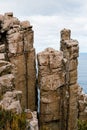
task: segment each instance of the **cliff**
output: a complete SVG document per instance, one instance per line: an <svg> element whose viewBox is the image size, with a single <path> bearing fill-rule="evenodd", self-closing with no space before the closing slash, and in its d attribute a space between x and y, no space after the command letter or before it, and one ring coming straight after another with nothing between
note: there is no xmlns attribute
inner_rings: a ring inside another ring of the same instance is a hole
<svg viewBox="0 0 87 130"><path fill-rule="evenodd" d="M28 21L25 21L21 22L15 17L13 17L13 13L7 13L3 16L4 15L0 15L0 50L0 58L3 60L8 61L15 66L14 67L13 70L12 68L13 74L15 78L14 82L16 90L21 90L22 92L22 107L27 108L31 108L29 109L35 110L35 95L36 87L35 89L36 83L36 77L35 60L35 50L33 47L33 32L32 27ZM33 102L30 102L31 101Z"/></svg>
<svg viewBox="0 0 87 130"><path fill-rule="evenodd" d="M0 16L0 105L5 109L16 109L16 112L20 113L22 110L22 108L29 109L33 111L37 110L38 99L39 100L37 91L40 90L40 102L39 107L40 105L38 120L39 118L40 129L43 130L78 130L77 120L87 120L87 95L83 93L83 92L77 81L78 77L78 64L79 48L79 44L77 40L71 39L71 31L68 29L63 29L61 32L60 51L56 50L52 48L48 48L41 52L37 54L38 70L38 76L36 76L36 57L35 50L33 46L34 37L34 33L32 27L28 21L21 22L13 16L13 13L7 13ZM35 130L38 129L36 115L32 124L31 121L31 130ZM37 77L37 82L35 81Z"/></svg>
<svg viewBox="0 0 87 130"><path fill-rule="evenodd" d="M78 120L87 120L87 113L86 108L87 110L86 103L87 95L83 93L81 88L77 82L78 76L78 64L79 48L78 41L76 40L71 39L71 31L67 29L63 29L61 32L60 51L55 50L51 48L48 48L44 51L38 54L38 78L40 93L40 118L41 130L45 128L46 129L47 128L53 130L78 130Z"/></svg>
<svg viewBox="0 0 87 130"><path fill-rule="evenodd" d="M13 126L11 127L12 124L5 119L5 117L2 117L1 116L3 114L3 109L7 110L6 111L6 112L10 111L17 114L15 118L15 123L14 129L17 129L23 128L20 125L20 128L16 127L19 125L17 121L16 123L16 118L18 119L20 114L22 113L23 109L25 110L26 118L26 129L30 129L29 128L33 129L38 130L38 124L37 115L35 111L36 109L36 77L35 58L35 50L33 47L33 32L32 27L28 21L25 21L21 22L15 17L14 17L12 12L9 13L5 13L4 15L0 15L0 107L1 108L0 111L1 115L0 115L0 122L3 126L1 127L0 125L0 129L3 130L8 129L6 130L10 130L14 127ZM25 117L21 117L19 120L21 121L25 120ZM3 124L3 123L6 123L6 129ZM8 115L9 117L10 119L10 115ZM4 122L4 119L5 120L7 121ZM13 124L14 126L14 121Z"/></svg>

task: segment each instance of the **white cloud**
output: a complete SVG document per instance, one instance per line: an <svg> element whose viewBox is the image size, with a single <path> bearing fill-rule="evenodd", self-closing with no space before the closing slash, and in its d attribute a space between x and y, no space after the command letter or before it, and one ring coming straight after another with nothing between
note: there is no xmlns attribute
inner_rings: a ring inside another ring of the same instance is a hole
<svg viewBox="0 0 87 130"><path fill-rule="evenodd" d="M31 23L33 26L33 27L35 34L35 47L37 51L37 52L41 51L46 48L48 47L52 47L59 50L60 44L60 32L63 28L67 28L71 29L72 33L72 38L78 40L79 42L80 48L80 52L87 52L87 43L86 45L87 37L86 38L87 31L87 27L86 22L87 24L87 18L83 17L77 17L79 18L75 17L70 19L67 19L67 17L57 16L42 16L38 15L40 16L34 16L22 18L21 20L26 19L28 19Z"/></svg>
<svg viewBox="0 0 87 130"><path fill-rule="evenodd" d="M86 15L87 9L87 0L82 0L84 1L78 0L56 0L30 0L32 1L26 0L14 0L16 1L8 0L2 0L4 1L0 1L0 13L4 13L10 11L14 12L14 15L22 20L27 19L30 21L33 26L33 27L35 34L35 46L37 50L38 51L42 50L47 47L52 47L56 49L59 48L60 40L60 30L64 28L68 28L71 29L72 33L72 37L74 40L74 38L78 40L80 45L80 52L87 52L87 44L86 46L87 38L87 13Z"/></svg>

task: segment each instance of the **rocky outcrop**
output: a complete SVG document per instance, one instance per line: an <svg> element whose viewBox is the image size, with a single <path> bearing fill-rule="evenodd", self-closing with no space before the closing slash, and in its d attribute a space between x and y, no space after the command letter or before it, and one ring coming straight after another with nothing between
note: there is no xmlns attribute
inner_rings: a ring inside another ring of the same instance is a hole
<svg viewBox="0 0 87 130"><path fill-rule="evenodd" d="M20 91L16 91L15 88L15 77L13 71L14 69L15 71L15 67L14 64L10 63L12 62L7 61L5 53L6 53L6 46L5 42L6 42L5 36L3 36L4 30L2 31L1 23L5 21L1 21L4 20L4 16L0 16L0 107L2 107L2 109L9 110L10 110L17 113L21 113L22 109L21 106L21 102L22 92Z"/></svg>
<svg viewBox="0 0 87 130"><path fill-rule="evenodd" d="M43 130L78 130L77 124L77 120L87 120L87 94L84 94L81 87L79 86L77 81L78 77L78 70L77 72L78 64L79 48L78 41L71 39L71 31L68 29L63 29L61 32L60 51L55 50L51 48L47 48L42 52L38 53L37 57L38 65L38 84L36 84L36 77L35 50L33 46L33 37L34 33L32 27L28 21L21 22L13 16L13 13L5 13L4 15L0 15L0 105L3 109L12 111L17 113L21 113L23 107L26 108L27 130L29 126L31 130L38 130L38 124L37 115L36 111L32 111L36 109L36 103L39 99L36 101L36 97L37 93L36 89L36 85L39 86L40 94L40 108L39 113L40 129ZM22 103L22 109L21 107Z"/></svg>
<svg viewBox="0 0 87 130"><path fill-rule="evenodd" d="M77 121L79 113L78 100L78 94L79 86L77 82L77 76L78 76L77 72L78 60L77 60L79 53L78 41L74 40L73 41L70 37L71 31L69 30L65 29L61 31L61 48L60 46L61 51L59 51L59 52L51 48L52 49L49 48L42 52L38 54L38 66L39 70L38 79L40 91L40 119L42 130L44 126L45 127L48 127L48 129L55 130L55 129L60 130L62 129L67 130L76 130L78 129L77 125Z"/></svg>
<svg viewBox="0 0 87 130"><path fill-rule="evenodd" d="M66 75L65 84L65 91L68 95L68 97L69 98L65 99L64 109L65 111L67 105L67 110L65 112L65 118L66 122L65 129L67 128L67 130L77 130L77 126L78 110L78 91L77 76L77 70L78 62L77 58L79 53L78 54L79 50L78 43L76 40L72 40L70 37L70 35L71 31L66 29L65 29L61 31L61 51L63 51L63 56L66 62L65 63L65 70L64 70ZM67 96L66 93L65 96Z"/></svg>
<svg viewBox="0 0 87 130"><path fill-rule="evenodd" d="M13 64L12 64L9 62L4 60L0 60L0 107L2 107L2 109L9 110L10 110L16 113L21 113L22 110L21 105L21 100L22 92L20 91L16 91L15 88L15 84L14 80L15 78L12 70L15 69Z"/></svg>
<svg viewBox="0 0 87 130"><path fill-rule="evenodd" d="M13 90L15 91L7 91L3 96L2 100L0 102L0 106L2 106L2 109L8 110L12 110L10 111L14 112L18 114L22 112L21 103L20 105L22 93L23 92L19 91Z"/></svg>
<svg viewBox="0 0 87 130"><path fill-rule="evenodd" d="M32 27L28 21L25 21L21 22L15 17L13 17L13 13L9 12L11 13L5 13L5 15L0 15L0 58L1 60L5 59L5 60L10 62L11 63L15 66L13 70L12 69L15 78L14 81L15 87L17 90L21 90L23 94L22 95L22 107L32 109L30 110L35 110L36 106L35 102L36 96L35 98L36 87L35 89L36 83L36 76L35 59L35 50L33 47L33 32ZM7 81L11 78L13 82L13 78L10 74L7 79L3 76L1 80L0 81L4 82L4 80L5 80L7 84L10 81ZM3 66L0 71L0 73L4 73L3 70ZM8 68L8 72L10 68L9 67L10 65L4 67Z"/></svg>
<svg viewBox="0 0 87 130"><path fill-rule="evenodd" d="M37 113L38 112L34 111L33 112L28 109L26 109L25 113L26 111L26 115L27 121L26 119L27 128L25 129L30 130L38 130L38 128L39 130L38 125Z"/></svg>
<svg viewBox="0 0 87 130"><path fill-rule="evenodd" d="M78 96L78 101L79 111L79 115L78 116L79 120L83 121L87 121L87 94L85 94L80 86L79 85Z"/></svg>
<svg viewBox="0 0 87 130"><path fill-rule="evenodd" d="M7 13L3 16L4 15L0 15L0 108L2 108L2 110L10 111L19 115L23 110L23 108L25 108L26 116L26 129L37 130L38 130L38 124L37 113L34 111L36 107L35 102L35 98L36 87L35 89L36 82L36 78L35 59L35 51L33 47L33 34L32 27L28 21L20 22L17 18L13 17L13 13ZM26 107L27 108L29 108L32 110L27 111ZM8 127L7 129L12 129Z"/></svg>
<svg viewBox="0 0 87 130"><path fill-rule="evenodd" d="M69 110L68 125L69 129L77 130L77 119L86 121L87 119L87 94L84 93L81 87L77 84L78 74L77 69L78 63L77 58L79 54L78 50L79 52L78 42L75 40L70 39L70 34L71 34L70 30L67 30L65 29L61 31L61 49L63 52L64 58L68 59L67 60L66 65L66 70L67 72L67 68L68 66L68 71L66 75L67 77L67 81L69 88Z"/></svg>
<svg viewBox="0 0 87 130"><path fill-rule="evenodd" d="M61 52L59 52L51 48L49 48L44 51L38 54L38 61L39 73L38 82L39 80L40 96L40 121L42 125L42 130L45 125L46 127L46 123L48 123L50 125L52 122L53 120L53 126L56 130L57 127L59 127L59 122L58 122L60 119L60 115L61 107L60 109L61 102L60 95L61 87L65 84L64 77L65 76L62 70L63 66L63 53ZM57 120L57 124L56 122ZM55 128L54 126L55 124Z"/></svg>

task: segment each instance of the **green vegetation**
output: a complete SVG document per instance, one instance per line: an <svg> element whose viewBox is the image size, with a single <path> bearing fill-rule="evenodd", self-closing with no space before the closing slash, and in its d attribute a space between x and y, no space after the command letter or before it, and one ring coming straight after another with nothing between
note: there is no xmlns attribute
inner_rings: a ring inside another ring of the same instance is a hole
<svg viewBox="0 0 87 130"><path fill-rule="evenodd" d="M0 130L26 130L26 115L23 111L21 114L17 114L10 111L2 110L4 109L0 108Z"/></svg>
<svg viewBox="0 0 87 130"><path fill-rule="evenodd" d="M84 121L78 120L78 130L87 130L87 121Z"/></svg>

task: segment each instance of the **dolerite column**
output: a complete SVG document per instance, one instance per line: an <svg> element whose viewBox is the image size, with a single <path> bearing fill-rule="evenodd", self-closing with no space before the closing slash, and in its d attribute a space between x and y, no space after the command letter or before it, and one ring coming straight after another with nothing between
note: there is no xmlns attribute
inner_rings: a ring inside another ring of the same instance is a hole
<svg viewBox="0 0 87 130"><path fill-rule="evenodd" d="M21 90L23 92L22 101L22 107L32 109L30 110L35 110L36 107L35 102L36 96L35 98L36 87L35 89L36 83L36 77L35 60L35 50L33 46L33 32L32 27L28 21L21 22L16 18L12 16L11 15L10 19L7 13L6 16L5 23L10 23L7 29L6 35L7 43L7 54L6 52L7 58L10 62L14 64L15 68L16 68L13 73L14 73L15 77L15 83L16 89ZM9 27L10 26L12 27Z"/></svg>
<svg viewBox="0 0 87 130"><path fill-rule="evenodd" d="M68 96L66 97L68 97L65 105L64 108L65 110L66 108L68 109L64 111L67 113L63 113L66 115L66 130L75 130L79 129L77 127L78 109L78 91L77 76L77 72L78 60L77 60L79 49L78 45L78 41L74 40L71 39L70 36L71 31L67 29L65 29L61 31L61 51L63 51L63 55L65 59L66 63L65 61L65 70L64 70L66 74L66 81L65 79L66 85L65 83L66 90L66 94L64 94Z"/></svg>
<svg viewBox="0 0 87 130"><path fill-rule="evenodd" d="M51 48L47 48L46 50L38 54L38 70L39 68L38 76L39 74L38 79L40 91L40 126L41 130L47 129L50 130L60 130L60 115L61 107L60 90L61 88L64 84L64 74L62 70L63 66L63 62L62 64L63 59L63 55L61 51L60 52L55 50Z"/></svg>

